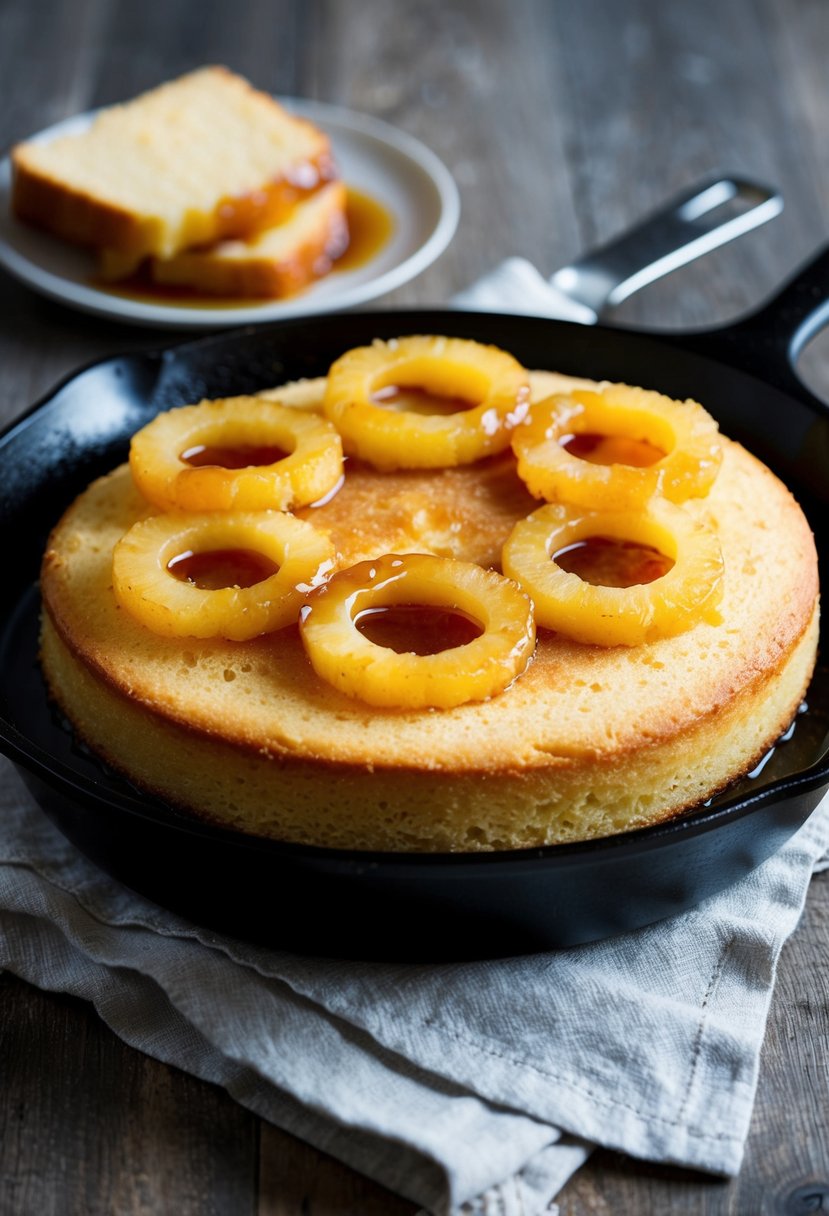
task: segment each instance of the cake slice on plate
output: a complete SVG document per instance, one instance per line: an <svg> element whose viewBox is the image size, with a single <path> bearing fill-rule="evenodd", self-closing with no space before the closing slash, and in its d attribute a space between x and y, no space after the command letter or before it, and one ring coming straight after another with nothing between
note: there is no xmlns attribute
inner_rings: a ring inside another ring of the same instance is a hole
<svg viewBox="0 0 829 1216"><path fill-rule="evenodd" d="M95 247L101 252L101 271L111 279L126 277L146 258L169 259L188 249L230 239L250 237L290 216L297 202L310 196L337 176L328 137L311 123L290 114L273 99L223 67L205 67L125 103L101 111L85 132L21 143L12 152L14 214L72 242Z"/></svg>
<svg viewBox="0 0 829 1216"><path fill-rule="evenodd" d="M228 239L209 246L185 250L167 259L153 258L151 264L151 276L156 283L189 287L203 294L234 297L281 297L291 295L328 272L347 246L349 237L345 214L347 190L341 181L329 183L308 198L296 204L290 216L282 222L247 239Z"/></svg>

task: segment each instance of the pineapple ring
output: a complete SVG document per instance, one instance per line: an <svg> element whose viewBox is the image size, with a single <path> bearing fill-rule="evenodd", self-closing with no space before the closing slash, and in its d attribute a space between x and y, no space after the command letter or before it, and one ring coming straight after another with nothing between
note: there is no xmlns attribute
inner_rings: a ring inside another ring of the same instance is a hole
<svg viewBox="0 0 829 1216"><path fill-rule="evenodd" d="M283 510L312 503L330 494L342 477L342 443L334 427L322 417L259 398L240 396L176 408L161 414L134 435L130 450L130 466L134 481L143 495L162 510L184 511ZM199 447L232 449L247 446L255 448L276 447L290 453L264 465L230 468L214 463L195 467L183 460L183 453Z"/></svg>
<svg viewBox="0 0 829 1216"><path fill-rule="evenodd" d="M622 385L607 384L597 391L577 390L568 396L556 395L533 405L526 421L513 433L512 446L518 460L518 473L534 496L554 502L567 502L597 510L618 510L640 507L656 493L674 502L707 495L722 460L722 446L716 422L697 402L679 402L654 392ZM595 464L571 454L561 443L567 435L592 434L646 441L666 454L651 464L640 467L622 464Z"/></svg>
<svg viewBox="0 0 829 1216"><path fill-rule="evenodd" d="M116 544L113 554L113 588L118 603L148 629L163 636L220 637L241 642L295 622L305 596L333 566L334 548L330 541L312 525L287 514L269 511L228 516L163 514L139 521ZM277 572L248 587L230 586L210 590L179 579L169 569L170 563L187 553L207 553L226 549L246 551L261 555L278 566Z"/></svg>
<svg viewBox="0 0 829 1216"><path fill-rule="evenodd" d="M497 348L454 337L410 336L350 350L330 367L323 409L345 440L347 450L381 469L446 467L470 463L508 447L511 431L525 415L529 404L528 374L512 356ZM418 389L447 398L455 397L470 402L470 408L443 415L427 415L409 410L393 410L376 403L374 394L391 388Z"/></svg>
<svg viewBox="0 0 829 1216"><path fill-rule="evenodd" d="M509 579L470 563L424 554L390 555L340 571L311 596L301 615L300 630L309 657L317 675L343 692L375 706L412 709L451 708L469 701L486 699L502 691L525 669L531 657L536 637L531 600ZM429 654L399 653L363 637L357 626L358 617L369 609L402 604L426 605L464 612L480 624L484 632L468 644Z"/></svg>
<svg viewBox="0 0 829 1216"><path fill-rule="evenodd" d="M715 610L723 593L723 561L719 541L714 532L679 507L655 497L642 513L588 511L564 504L547 504L516 524L503 548L503 569L533 597L537 622L582 643L606 646L622 645L633 646L682 633L702 619L713 625L721 620ZM670 571L649 583L623 587L595 586L555 564L554 553L596 535L651 546L675 561Z"/></svg>

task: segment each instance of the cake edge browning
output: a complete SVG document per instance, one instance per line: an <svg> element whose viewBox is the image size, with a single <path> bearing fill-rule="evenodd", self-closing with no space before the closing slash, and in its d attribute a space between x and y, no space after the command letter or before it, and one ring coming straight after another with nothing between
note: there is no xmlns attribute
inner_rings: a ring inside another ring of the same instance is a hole
<svg viewBox="0 0 829 1216"><path fill-rule="evenodd" d="M817 603L806 628L775 669L759 673L754 688L676 736L669 744L648 742L616 772L613 765L581 758L558 759L545 768L449 773L415 766L355 764L254 752L167 720L98 679L65 645L46 611L42 622L41 659L51 694L85 743L112 767L149 792L207 822L287 842L342 849L402 852L447 852L508 850L589 840L660 823L693 808L754 768L793 720L809 684L817 647L819 612ZM400 801L401 777L405 777L405 805Z"/></svg>
<svg viewBox="0 0 829 1216"><path fill-rule="evenodd" d="M294 629L245 644L244 665L218 640L192 656L176 643L173 648L105 609L110 591L105 555L130 523L147 510L121 468L92 484L55 527L44 560L42 662L52 695L89 747L138 785L199 818L254 835L322 847L401 852L452 852L514 849L588 840L654 824L694 808L754 767L790 724L808 685L818 646L817 556L808 523L788 490L746 450L728 440L725 467L712 495L688 508L726 530L736 597L724 626L700 625L682 638L610 653L541 632L536 661L503 697L439 714L376 713L315 680ZM264 393L304 409L317 407L322 379ZM556 727L533 734L520 726L538 704ZM567 731L558 723L559 696L565 692L571 712ZM444 479L439 493L466 494L466 484ZM538 393L563 378L535 372ZM188 715L170 692L168 676L183 695ZM204 713L205 678L210 676L210 713ZM474 508L491 517L491 501L485 498ZM246 702L247 723L231 720Z"/></svg>

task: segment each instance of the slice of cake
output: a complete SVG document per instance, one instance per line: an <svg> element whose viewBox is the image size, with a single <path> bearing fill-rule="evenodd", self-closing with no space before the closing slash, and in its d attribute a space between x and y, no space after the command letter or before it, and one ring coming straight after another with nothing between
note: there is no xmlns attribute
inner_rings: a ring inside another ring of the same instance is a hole
<svg viewBox="0 0 829 1216"><path fill-rule="evenodd" d="M289 217L279 224L248 239L224 240L212 246L183 251L167 259L154 258L151 263L151 277L158 283L191 287L200 293L236 297L282 297L293 294L329 271L334 260L343 253L348 243L348 228L346 218L346 188L341 181L328 184L309 198L297 204Z"/></svg>
<svg viewBox="0 0 829 1216"><path fill-rule="evenodd" d="M188 248L249 235L277 224L302 199L336 176L328 137L311 123L293 116L270 97L223 67L208 67L193 72L130 101L102 111L84 133L22 143L13 150L13 208L17 216L73 242L104 249L103 270L111 277L125 277L146 257L169 258Z"/></svg>

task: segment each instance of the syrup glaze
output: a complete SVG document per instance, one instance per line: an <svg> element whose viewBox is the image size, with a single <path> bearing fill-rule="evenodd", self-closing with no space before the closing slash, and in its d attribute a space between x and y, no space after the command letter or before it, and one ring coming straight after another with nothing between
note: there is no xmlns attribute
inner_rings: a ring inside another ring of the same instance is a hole
<svg viewBox="0 0 829 1216"><path fill-rule="evenodd" d="M655 463L666 455L665 451L645 440L639 440L620 435L608 435L587 432L564 436L560 441L561 445L572 455L588 462L601 465L620 464L636 467L647 467Z"/></svg>
<svg viewBox="0 0 829 1216"><path fill-rule="evenodd" d="M587 538L566 547L553 554L553 560L565 571L575 574L592 585L621 588L650 583L666 574L674 566L674 561L654 548L631 542L598 536Z"/></svg>
<svg viewBox="0 0 829 1216"><path fill-rule="evenodd" d="M457 397L446 397L437 395L419 387L388 385L374 392L371 397L372 402L390 410L413 413L425 416L435 415L446 416L466 411L476 407L479 403L470 401Z"/></svg>
<svg viewBox="0 0 829 1216"><path fill-rule="evenodd" d="M394 232L395 221L391 212L379 201L360 191L347 186L346 219L349 237L347 246L334 262L329 273L336 274L361 268L374 258L386 245ZM183 306L208 309L247 308L253 303L263 303L262 297L232 297L214 296L183 286L160 284L153 281L147 265L143 265L132 275L115 283L93 279L96 288L116 295L169 306L177 303ZM293 293L299 296L305 288Z"/></svg>
<svg viewBox="0 0 829 1216"><path fill-rule="evenodd" d="M478 621L459 610L454 611L427 605L396 604L383 607L371 608L361 612L354 621L358 631L374 644L390 649L399 654L408 653L424 656L463 646L473 641L484 632Z"/></svg>
<svg viewBox="0 0 829 1216"><path fill-rule="evenodd" d="M245 445L231 446L198 444L180 453L180 459L192 467L216 466L228 469L268 466L286 458L290 453L274 445Z"/></svg>
<svg viewBox="0 0 829 1216"><path fill-rule="evenodd" d="M203 590L216 590L231 587L246 588L263 581L278 571L278 565L262 553L244 549L217 549L198 552L189 550L171 559L167 566L168 573L184 582L188 582Z"/></svg>

